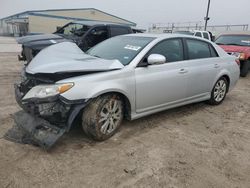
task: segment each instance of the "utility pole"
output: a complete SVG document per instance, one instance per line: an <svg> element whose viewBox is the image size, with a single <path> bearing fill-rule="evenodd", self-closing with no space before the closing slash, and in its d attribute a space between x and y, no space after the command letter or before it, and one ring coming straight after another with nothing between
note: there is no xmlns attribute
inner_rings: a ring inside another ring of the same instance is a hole
<svg viewBox="0 0 250 188"><path fill-rule="evenodd" d="M207 28L207 23L210 18L208 17L209 13L210 5L210 0L208 0L208 3L206 17L204 18L205 22L205 25L204 30L208 29Z"/></svg>

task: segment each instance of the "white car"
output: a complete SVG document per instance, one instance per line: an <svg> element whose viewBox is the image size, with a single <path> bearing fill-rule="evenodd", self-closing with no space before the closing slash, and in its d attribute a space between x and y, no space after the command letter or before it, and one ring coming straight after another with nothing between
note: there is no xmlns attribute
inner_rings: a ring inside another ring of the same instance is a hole
<svg viewBox="0 0 250 188"><path fill-rule="evenodd" d="M176 31L173 33L177 34L181 34L190 35L203 38L208 40L213 41L214 39L214 37L211 32L207 31L195 30L191 30L193 31Z"/></svg>
<svg viewBox="0 0 250 188"><path fill-rule="evenodd" d="M218 105L223 101L226 95L235 85L239 77L239 67L234 57L229 55L214 43L192 36L172 34L132 34L112 38L105 41L92 48L85 54L73 43L65 42L48 47L39 53L26 68L22 82L15 87L17 101L24 110L15 114L16 125L23 131L23 135L19 133L19 140L28 140L48 149L57 139L62 136L64 132L69 131L73 122L77 116L81 116L83 131L92 138L101 141L111 137L119 128L124 117L131 120L171 108L201 101L207 101L211 104ZM13 139L13 131L9 130L6 136Z"/></svg>

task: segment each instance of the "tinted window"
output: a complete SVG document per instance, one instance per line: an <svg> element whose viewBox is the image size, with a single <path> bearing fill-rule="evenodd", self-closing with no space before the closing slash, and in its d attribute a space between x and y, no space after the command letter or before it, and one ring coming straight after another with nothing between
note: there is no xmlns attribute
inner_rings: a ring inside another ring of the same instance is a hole
<svg viewBox="0 0 250 188"><path fill-rule="evenodd" d="M209 39L209 37L208 33L204 32L203 31L203 35L205 39Z"/></svg>
<svg viewBox="0 0 250 188"><path fill-rule="evenodd" d="M123 27L115 27L111 26L110 31L111 29L111 36L114 36L126 34L130 33L128 29L129 28Z"/></svg>
<svg viewBox="0 0 250 188"><path fill-rule="evenodd" d="M155 39L151 37L147 37L127 36L117 36L119 37L114 37L106 40L102 42L90 49L87 53L87 54L105 59L112 60L118 60L124 65L125 65L129 64L144 47L151 42L151 41Z"/></svg>
<svg viewBox="0 0 250 188"><path fill-rule="evenodd" d="M76 23L70 23L61 28L55 33L57 33L69 36L74 35L78 36L82 36L91 28L88 26Z"/></svg>
<svg viewBox="0 0 250 188"><path fill-rule="evenodd" d="M196 36L198 37L202 37L201 32L196 32L195 35Z"/></svg>
<svg viewBox="0 0 250 188"><path fill-rule="evenodd" d="M250 46L250 35L223 35L218 38L217 38L215 42L218 44L227 45L233 45L246 46Z"/></svg>
<svg viewBox="0 0 250 188"><path fill-rule="evenodd" d="M209 44L205 42L201 41L195 40L186 39L187 43L189 59L196 59L203 58L207 58L211 57L210 53Z"/></svg>
<svg viewBox="0 0 250 188"><path fill-rule="evenodd" d="M184 59L183 51L183 47L182 42L180 39L169 39L171 40L166 40L157 44L157 45L152 48L149 55L152 54L160 54L166 57L167 62L169 62L180 61Z"/></svg>
<svg viewBox="0 0 250 188"><path fill-rule="evenodd" d="M213 45L209 45L211 54L211 57L218 57L218 55L215 49L213 49L215 48L211 46Z"/></svg>
<svg viewBox="0 0 250 188"><path fill-rule="evenodd" d="M86 36L86 40L87 48L86 50L105 40L108 38L108 32L106 27L98 27L93 29L92 29L90 33Z"/></svg>

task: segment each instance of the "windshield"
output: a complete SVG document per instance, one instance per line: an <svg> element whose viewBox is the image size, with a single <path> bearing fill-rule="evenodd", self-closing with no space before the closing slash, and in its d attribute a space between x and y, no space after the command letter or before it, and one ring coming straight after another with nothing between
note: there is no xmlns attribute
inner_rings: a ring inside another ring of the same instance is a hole
<svg viewBox="0 0 250 188"><path fill-rule="evenodd" d="M75 23L70 23L61 28L55 33L60 34L61 34L69 36L79 36L79 37L84 35L90 28L91 27L86 25Z"/></svg>
<svg viewBox="0 0 250 188"><path fill-rule="evenodd" d="M231 45L246 46L250 46L250 35L223 35L219 37L218 37L215 42L216 44L223 45Z"/></svg>
<svg viewBox="0 0 250 188"><path fill-rule="evenodd" d="M114 60L116 59L120 61L123 65L125 65L129 64L142 49L154 39L155 38L149 37L129 36L119 36L107 40L99 44L87 51L87 54L101 58L110 60Z"/></svg>

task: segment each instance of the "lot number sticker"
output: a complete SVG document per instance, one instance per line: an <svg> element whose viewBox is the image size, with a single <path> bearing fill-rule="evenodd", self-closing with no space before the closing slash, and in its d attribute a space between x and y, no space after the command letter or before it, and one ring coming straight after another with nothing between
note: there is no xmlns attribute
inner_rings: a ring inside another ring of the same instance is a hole
<svg viewBox="0 0 250 188"><path fill-rule="evenodd" d="M142 48L139 46L127 45L123 48L130 50L137 51Z"/></svg>

